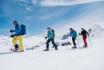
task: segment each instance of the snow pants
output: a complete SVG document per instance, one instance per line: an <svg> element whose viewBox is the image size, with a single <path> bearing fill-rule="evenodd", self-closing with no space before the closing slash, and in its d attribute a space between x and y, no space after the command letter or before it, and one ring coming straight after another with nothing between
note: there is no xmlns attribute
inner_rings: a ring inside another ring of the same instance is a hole
<svg viewBox="0 0 104 70"><path fill-rule="evenodd" d="M23 42L23 36L21 35L18 36L14 36L12 40L13 46L16 47L14 46L18 44L19 45L18 49L21 51L25 50L24 49Z"/></svg>
<svg viewBox="0 0 104 70"><path fill-rule="evenodd" d="M76 46L76 41L75 43L76 38L72 38L72 41L75 48Z"/></svg>
<svg viewBox="0 0 104 70"><path fill-rule="evenodd" d="M49 50L49 43L52 42L53 46L53 48L54 46L57 51L57 46L54 41L54 38L51 39L48 39L46 43L46 49Z"/></svg>
<svg viewBox="0 0 104 70"><path fill-rule="evenodd" d="M87 47L88 46L87 43L87 36L83 36L83 38L84 46Z"/></svg>

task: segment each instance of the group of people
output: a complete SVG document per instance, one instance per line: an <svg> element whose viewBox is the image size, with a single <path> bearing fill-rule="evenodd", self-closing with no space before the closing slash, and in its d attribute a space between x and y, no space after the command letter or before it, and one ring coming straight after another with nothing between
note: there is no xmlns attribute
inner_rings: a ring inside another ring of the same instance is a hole
<svg viewBox="0 0 104 70"><path fill-rule="evenodd" d="M15 52L16 52L20 51L18 52L24 52L23 39L23 35L27 34L26 33L26 27L23 25L19 25L17 21L15 19L13 22L15 29L14 30L10 30L11 34L12 32L11 38L12 36L12 41L14 48L15 49L10 49ZM56 50L58 50L58 46L56 44L54 40L55 36L54 28L53 30L51 27L47 27L47 36L45 37L47 41L46 42L46 49L43 51L49 51L49 43L52 42L53 46L55 49ZM71 48L77 48L76 41L77 35L78 35L76 31L72 28L70 28L70 32L66 35L69 37L70 35L72 37L72 41L74 46ZM83 48L84 47L88 47L87 41L86 40L88 35L89 35L87 31L83 28L80 29L82 30L80 34L79 32L79 35L82 35L84 44Z"/></svg>
<svg viewBox="0 0 104 70"><path fill-rule="evenodd" d="M49 43L52 42L53 46L54 48L55 46L55 50L58 50L57 46L54 40L55 36L54 30L52 28L48 27L47 30L48 30L47 35L48 36L44 38L48 38L46 43L46 47L45 51L49 51ZM72 28L68 28L71 30L69 31L71 32L67 33L67 37L72 37L73 47L72 46L73 49L77 48L76 39L77 39L77 35L78 35L76 31ZM87 48L88 46L87 42L87 38L89 35L89 33L87 32L88 31L83 28L81 28L81 33L78 34L81 35L82 35L83 40L84 44L83 47Z"/></svg>
<svg viewBox="0 0 104 70"><path fill-rule="evenodd" d="M72 37L72 40L74 47L71 48L76 48L77 47L76 44L76 39L78 34L77 33L73 28L70 28L70 33L67 34L67 35ZM88 35L89 37L89 33L87 32L88 31L83 28L80 29L82 30L80 34L79 32L79 35L82 35L83 40L84 44L83 47L88 47L87 40Z"/></svg>

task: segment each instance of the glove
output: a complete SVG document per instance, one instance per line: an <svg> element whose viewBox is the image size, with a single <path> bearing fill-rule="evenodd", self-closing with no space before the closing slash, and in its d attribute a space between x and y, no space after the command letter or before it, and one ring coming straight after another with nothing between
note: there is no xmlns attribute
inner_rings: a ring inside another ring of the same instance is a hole
<svg viewBox="0 0 104 70"><path fill-rule="evenodd" d="M14 30L10 30L10 32L14 32Z"/></svg>
<svg viewBox="0 0 104 70"><path fill-rule="evenodd" d="M81 33L78 34L81 35Z"/></svg>
<svg viewBox="0 0 104 70"><path fill-rule="evenodd" d="M14 37L16 35L12 35L9 37Z"/></svg>
<svg viewBox="0 0 104 70"><path fill-rule="evenodd" d="M47 39L47 37L44 38Z"/></svg>

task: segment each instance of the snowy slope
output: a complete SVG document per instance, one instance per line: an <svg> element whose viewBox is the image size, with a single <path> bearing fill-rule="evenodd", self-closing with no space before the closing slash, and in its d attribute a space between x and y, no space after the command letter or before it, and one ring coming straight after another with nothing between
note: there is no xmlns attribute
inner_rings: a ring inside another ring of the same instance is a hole
<svg viewBox="0 0 104 70"><path fill-rule="evenodd" d="M24 42L25 50L27 48L31 48L31 47L40 45L44 43L44 38L35 36L25 36L24 39L23 44ZM10 48L13 48L12 44L11 41L12 43L12 38L11 38L8 36L2 36L4 35L0 36L0 45L1 43L0 53L8 50L8 52Z"/></svg>
<svg viewBox="0 0 104 70"><path fill-rule="evenodd" d="M91 29L93 30L92 35L95 35L93 36L94 37L90 36L91 40L89 42L89 48L85 49L77 49L73 50L71 49L72 45L70 46L59 46L59 50L55 51L54 49L50 47L50 51L46 52L43 51L44 48L45 50L45 44L44 46L45 39L41 37L32 36L26 37L24 38L24 42L25 48L31 47L37 45L37 44L41 47L37 47L33 49L35 50L29 50L22 53L9 53L9 48L11 48L12 47L11 40L12 39L7 36L0 36L0 68L3 70L34 70L104 70L104 66L103 68L104 62L104 57L103 53L104 53L103 49L104 49L103 45L104 39L104 31L100 26L96 25ZM97 33L98 33L101 32L102 37L96 34ZM81 45L78 47L81 47L82 43L78 43Z"/></svg>
<svg viewBox="0 0 104 70"><path fill-rule="evenodd" d="M7 54L5 53L9 51L6 47L10 47L10 44L9 45L5 44L6 42L8 43L10 43L10 41L8 42L5 39L5 37L0 37L0 42L2 42L2 44L0 44L0 66L1 69L4 70L32 70L36 69L34 70L102 70L104 69L103 64L104 66L104 55L103 57L104 50L103 52L104 47L103 46L104 36L101 38L94 38L92 41L93 46L89 46L89 48L87 49L79 49L73 50L72 51L71 46L66 46L62 47L60 46L58 51L56 51L51 48L50 47L50 51L47 52L41 51L46 48L43 46L33 49L35 50L26 51L22 53L9 53ZM28 41L32 40L33 42L34 41L34 42L34 46L37 41L36 40L35 42L34 39L38 40L36 39L43 41L41 38L37 37L38 38L34 37L36 38L28 38ZM25 38L25 40L26 44L30 46L31 45L29 41L28 43ZM4 47L5 47L5 51L4 49L1 48ZM4 54L1 54L2 53L4 52ZM4 41L4 44L3 42ZM2 49L2 52L1 50Z"/></svg>

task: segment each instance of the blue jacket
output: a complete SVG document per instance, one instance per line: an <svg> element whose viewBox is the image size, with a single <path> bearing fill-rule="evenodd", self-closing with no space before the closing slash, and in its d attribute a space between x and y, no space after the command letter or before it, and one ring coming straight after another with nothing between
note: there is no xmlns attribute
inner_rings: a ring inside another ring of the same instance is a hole
<svg viewBox="0 0 104 70"><path fill-rule="evenodd" d="M77 36L77 32L76 31L71 31L68 35L73 37L71 38L76 38Z"/></svg>
<svg viewBox="0 0 104 70"><path fill-rule="evenodd" d="M15 27L15 31L14 29L15 35L21 35L21 28L18 23Z"/></svg>
<svg viewBox="0 0 104 70"><path fill-rule="evenodd" d="M54 33L51 31L53 30L49 31L48 32L47 37L50 39L54 38Z"/></svg>

